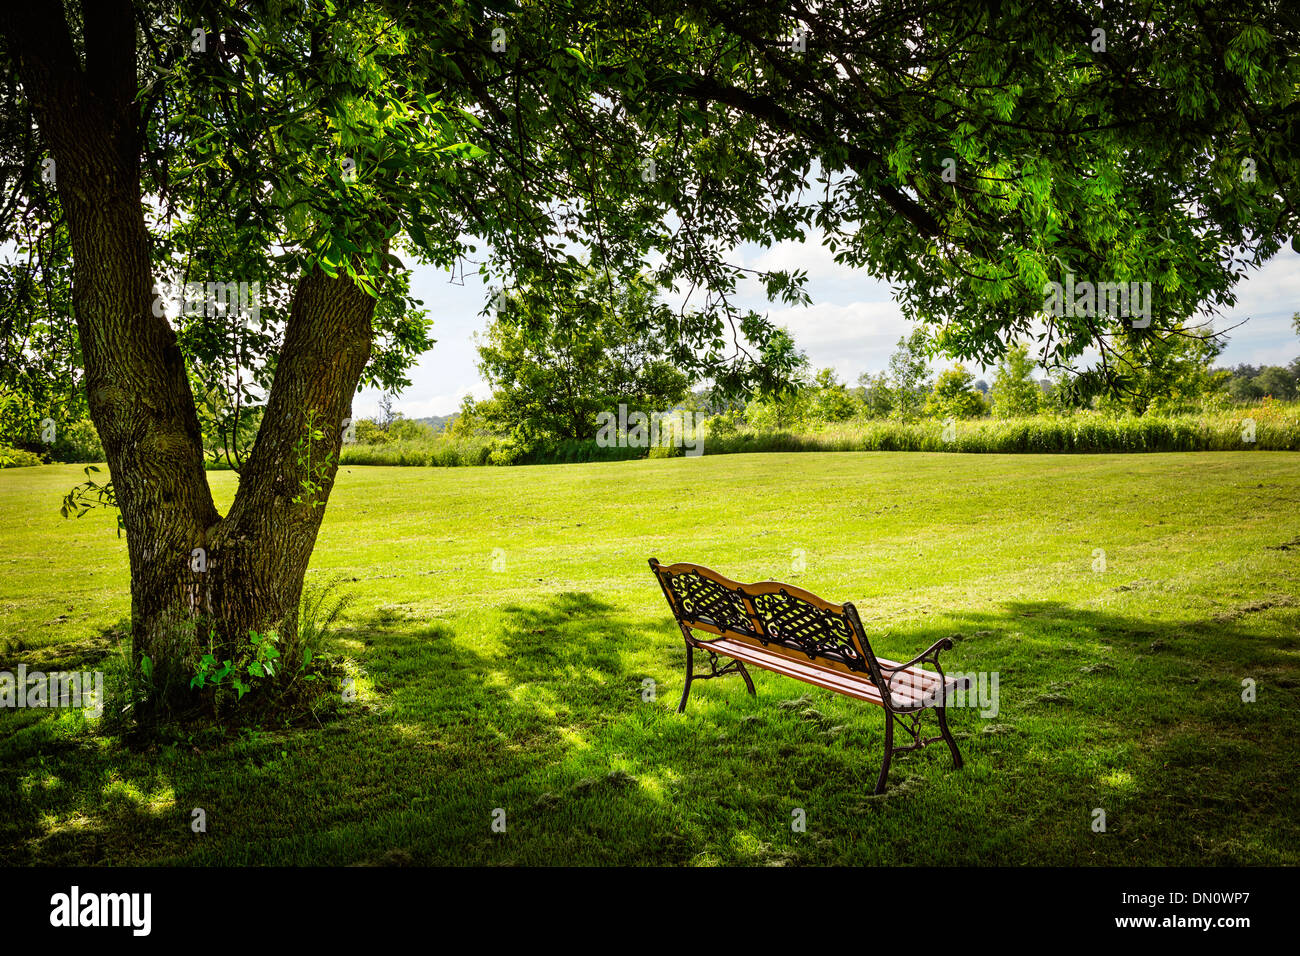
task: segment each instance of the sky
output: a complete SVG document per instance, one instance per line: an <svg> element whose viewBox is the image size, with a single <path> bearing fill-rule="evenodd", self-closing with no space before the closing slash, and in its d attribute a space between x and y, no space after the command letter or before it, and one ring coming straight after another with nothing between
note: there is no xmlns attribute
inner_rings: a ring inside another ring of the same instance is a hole
<svg viewBox="0 0 1300 956"><path fill-rule="evenodd" d="M861 373L883 371L898 339L912 330L886 284L860 271L836 264L826 248L813 242L782 242L769 249L742 246L738 253L740 264L753 269L806 269L812 305L794 308L770 304L754 282L736 300L738 306L768 313L775 323L790 330L797 347L807 353L813 369L834 368L840 380L854 384ZM409 419L450 414L457 410L465 394L487 398L491 391L478 370L474 335L484 329L488 318L481 314L490 293L477 273L467 273L461 282L452 282L450 274L431 267L416 265L412 277L412 290L430 312L436 344L408 374L412 385L394 399L394 409ZM1237 285L1238 304L1214 322L1217 329L1246 322L1231 332L1218 364L1287 364L1300 353L1300 342L1291 325L1291 315L1300 310L1300 256L1288 246ZM354 417L371 417L378 412L379 392L364 389L353 402ZM940 357L931 364L936 371L956 363ZM991 378L991 371L973 367L978 377Z"/></svg>

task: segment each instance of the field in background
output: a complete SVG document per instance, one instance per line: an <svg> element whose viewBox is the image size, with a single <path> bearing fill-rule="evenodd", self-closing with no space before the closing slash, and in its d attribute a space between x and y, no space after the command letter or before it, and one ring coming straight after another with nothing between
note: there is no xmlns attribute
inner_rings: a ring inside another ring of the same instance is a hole
<svg viewBox="0 0 1300 956"><path fill-rule="evenodd" d="M450 470L343 467L328 508L311 575L343 575L357 599L332 648L364 669L360 698L340 719L308 728L204 734L132 748L73 711L0 711L0 852L7 863L589 863L1300 864L1300 666L1300 461L1291 453L1250 453L1063 456L768 454L521 468ZM880 655L900 659L947 635L957 641L944 666L999 672L999 713L952 712L967 768L954 773L940 747L895 759L886 796L870 796L883 742L881 711L774 675L755 673L757 700L737 680L696 683L686 716L674 715L685 650L645 559L705 562L737 580L783 579L858 606ZM56 508L81 469L74 465L0 471L0 670L103 668L110 683L123 679L121 636L129 604L124 545L106 512L65 521ZM236 477L211 474L221 506L229 504ZM206 811L207 833L191 832L193 809ZM1243 680L1255 681L1257 703L1242 702ZM794 810L806 812L807 832L791 832ZM491 832L495 810L505 810L506 833ZM1106 833L1092 831L1095 809L1106 811Z"/></svg>
<svg viewBox="0 0 1300 956"><path fill-rule="evenodd" d="M949 421L930 418L906 422L895 418L857 418L834 422L802 423L794 427L736 425L730 416L712 417L682 442L665 441L657 448L636 447L636 443L603 444L594 439L540 440L528 446L505 436L476 431L435 430L428 422L397 420L391 432L372 427L363 432L369 439L346 443L339 456L344 465L463 467L468 466L575 463L684 456L688 452L709 455L781 451L914 451L976 453L1140 453L1186 451L1300 451L1300 402L1263 401L1205 408L1195 413L1134 415L1084 410L1003 419L987 417ZM0 445L0 468L31 466L47 459L63 463L103 461L103 453L90 422L80 422L60 443L40 453ZM230 469L224 455L209 449L207 465L210 470Z"/></svg>
<svg viewBox="0 0 1300 956"><path fill-rule="evenodd" d="M1114 453L1194 451L1300 451L1300 404L1267 401L1253 405L1182 415L1114 415L1091 411L1004 419L986 418L953 421L868 419L782 429L722 428L718 419L710 419L700 434L699 450L704 455L763 452L902 451L977 453ZM355 465L464 466L495 464L544 464L680 456L686 453L682 447L661 447L650 450L631 447L603 447L594 440L547 442L526 450L500 438L482 435L452 436L442 432L422 440L405 440L382 444L350 444L342 447L341 462Z"/></svg>

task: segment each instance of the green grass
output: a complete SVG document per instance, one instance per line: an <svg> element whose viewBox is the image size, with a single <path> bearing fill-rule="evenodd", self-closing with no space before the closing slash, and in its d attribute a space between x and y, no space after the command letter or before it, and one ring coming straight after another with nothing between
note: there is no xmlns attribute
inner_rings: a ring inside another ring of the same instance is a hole
<svg viewBox="0 0 1300 956"><path fill-rule="evenodd" d="M956 421L948 433L940 420L905 422L893 420L856 421L787 431L741 431L709 438L704 444L704 454L719 454L782 451L914 451L980 453L1139 453L1185 451L1300 451L1300 404L1263 403L1229 410L1176 415L1112 415L1088 411L1061 416L1041 415L1007 419L988 418ZM1245 425L1253 422L1253 434Z"/></svg>
<svg viewBox="0 0 1300 956"><path fill-rule="evenodd" d="M985 418L956 421L949 431L944 421L932 418L908 422L895 419L858 419L832 424L799 423L785 429L735 428L719 418L710 419L698 448L705 455L769 452L909 451L992 454L1091 453L1141 453L1187 451L1300 451L1300 403L1266 401L1178 414L1132 415L1093 411L1035 415L1009 419ZM344 465L463 466L498 464L552 464L679 456L684 449L670 446L649 450L625 447L600 447L594 439L542 442L530 451L491 436L455 437L442 433L432 438L377 444L344 445L340 455Z"/></svg>
<svg viewBox="0 0 1300 956"><path fill-rule="evenodd" d="M354 658L365 675L359 700L322 727L209 735L134 749L72 711L0 713L0 845L6 863L203 863L1094 864L1300 864L1300 692L1297 688L1300 621L1300 461L1292 453L1244 453L1078 456L767 454L518 468L428 469L345 467L329 504L311 574L344 574L357 595L331 650ZM783 579L858 606L880 654L897 659L959 634L945 666L1000 673L1000 713L951 712L967 769L953 773L942 746L895 759L887 795L871 797L883 740L881 710L770 674L756 673L757 700L734 678L695 684L686 716L675 716L685 650L645 559L703 562L738 580ZM0 668L99 666L120 680L120 625L129 608L124 550L108 514L61 520L58 499L81 475L76 465L0 471ZM221 504L230 502L234 475L209 475ZM191 809L206 810L208 833L191 833ZM1257 681L1258 702L1241 702L1244 678ZM793 809L807 812L807 833L791 832ZM1107 832L1091 831L1093 808L1106 810ZM506 810L506 833L490 831L494 808ZM641 700L645 679L657 682L657 700Z"/></svg>

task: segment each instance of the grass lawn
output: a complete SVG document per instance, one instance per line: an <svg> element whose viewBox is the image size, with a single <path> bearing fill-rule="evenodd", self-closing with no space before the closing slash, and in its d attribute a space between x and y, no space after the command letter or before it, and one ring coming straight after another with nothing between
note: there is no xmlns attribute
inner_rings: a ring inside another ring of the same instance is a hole
<svg viewBox="0 0 1300 956"><path fill-rule="evenodd" d="M357 599L331 647L364 670L359 700L323 726L282 731L212 733L132 750L72 710L0 712L0 851L6 864L644 863L649 864L1300 864L1300 456L1259 452L1134 455L765 454L519 468L423 469L349 466L339 474L310 573L345 575ZM943 745L895 758L886 795L870 796L884 744L881 710L755 669L756 700L736 677L695 684L686 716L674 715L686 653L646 558L702 562L737 580L784 579L859 608L879 655L903 660L946 635L957 641L944 666L999 673L999 714L950 711L967 769L953 773ZM120 636L129 607L125 548L108 513L60 519L59 497L82 476L76 465L0 470L0 669L96 667L121 680ZM230 503L235 476L210 475L220 506ZM191 832L191 809L206 811L207 833ZM1242 702L1244 679L1256 681L1257 702ZM791 831L793 810L805 810L806 832ZM494 809L505 810L506 832L491 831ZM1106 832L1092 830L1094 808L1106 811ZM656 681L657 699L642 700L646 679Z"/></svg>

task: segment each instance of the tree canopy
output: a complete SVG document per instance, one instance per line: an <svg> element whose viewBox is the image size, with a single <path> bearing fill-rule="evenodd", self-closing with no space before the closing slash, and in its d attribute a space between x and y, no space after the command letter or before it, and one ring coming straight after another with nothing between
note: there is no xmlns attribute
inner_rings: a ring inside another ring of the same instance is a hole
<svg viewBox="0 0 1300 956"><path fill-rule="evenodd" d="M735 217L721 230L703 214L712 232L762 243L820 231L838 260L894 282L906 313L931 327L937 350L990 365L1011 338L1033 334L1048 365L1076 361L1090 346L1101 351L1104 364L1082 387L1122 384L1124 371L1108 361L1118 339L1137 349L1198 311L1231 305L1233 282L1296 233L1298 119L1297 15L1285 5L1185 2L1074 4L1033 2L783 5L724 1L687 7L651 2L609 12L614 30L594 16L587 55L619 89L636 95L638 120L657 138L656 163L673 206L704 206L719 192L728 196ZM1156 318L1148 325L1099 312L1066 310L1037 329L1046 283L1070 280L1150 283ZM690 168L705 176L694 190Z"/></svg>

